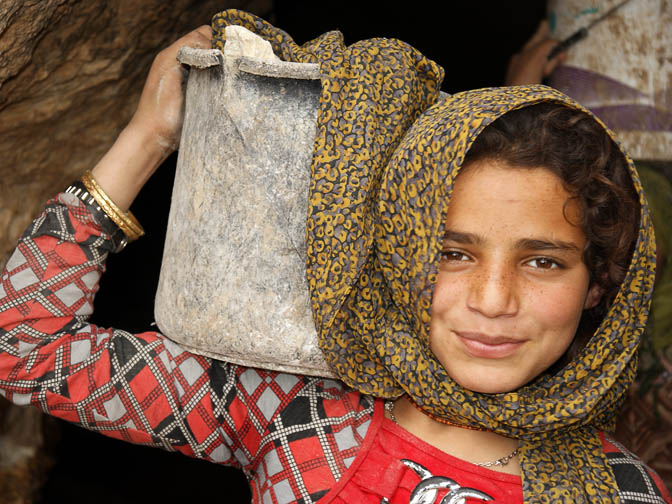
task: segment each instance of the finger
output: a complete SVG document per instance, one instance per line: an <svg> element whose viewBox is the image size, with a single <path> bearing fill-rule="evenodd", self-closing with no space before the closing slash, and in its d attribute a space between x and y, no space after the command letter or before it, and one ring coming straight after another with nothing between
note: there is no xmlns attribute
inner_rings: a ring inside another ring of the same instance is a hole
<svg viewBox="0 0 672 504"><path fill-rule="evenodd" d="M555 57L550 60L548 60L544 67L543 76L546 77L550 75L559 65L567 59L567 52L561 52Z"/></svg>
<svg viewBox="0 0 672 504"><path fill-rule="evenodd" d="M184 45L189 45L190 47L208 49L211 47L211 38L212 32L210 26L204 25L197 28L185 36L185 41Z"/></svg>
<svg viewBox="0 0 672 504"><path fill-rule="evenodd" d="M537 58L541 61L545 61L553 50L558 44L558 42L552 39L547 39L537 45L534 50L535 56ZM554 60L558 58L556 55L553 59Z"/></svg>
<svg viewBox="0 0 672 504"><path fill-rule="evenodd" d="M541 21L532 37L529 39L523 47L523 49L528 49L537 44L549 38L550 30L548 21L544 19Z"/></svg>
<svg viewBox="0 0 672 504"><path fill-rule="evenodd" d="M181 47L187 46L195 48L210 48L211 31L209 26L203 25L188 33L174 42L171 46L175 52Z"/></svg>
<svg viewBox="0 0 672 504"><path fill-rule="evenodd" d="M204 25L200 26L195 30L209 40L212 38L212 30L210 26L208 25Z"/></svg>

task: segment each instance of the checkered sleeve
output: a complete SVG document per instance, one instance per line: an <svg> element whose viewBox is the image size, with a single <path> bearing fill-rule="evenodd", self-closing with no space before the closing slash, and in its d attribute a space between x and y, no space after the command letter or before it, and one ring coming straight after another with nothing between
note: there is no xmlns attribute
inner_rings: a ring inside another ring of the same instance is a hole
<svg viewBox="0 0 672 504"><path fill-rule="evenodd" d="M344 387L341 382L242 367L192 354L156 332L133 334L117 329L98 327L88 322L107 254L115 248L108 231L96 224L96 210L66 192L52 201L24 234L0 277L0 394L19 405L35 405L47 413L121 440L179 451L187 455L242 468L248 476L255 502L284 503L294 502L315 503L340 481L355 459L371 426L375 400ZM382 405L377 418L382 419Z"/></svg>
<svg viewBox="0 0 672 504"><path fill-rule="evenodd" d="M235 380L221 374L220 364L215 362L211 373L214 410L236 460L240 461L251 487L254 502L277 504L296 502L307 504L317 502L335 487L346 482L346 475L363 447L368 433L383 421L382 403L379 403L378 413L374 422L375 399L347 388L342 382L323 378L296 375L239 366L230 366L230 371L236 376Z"/></svg>
<svg viewBox="0 0 672 504"><path fill-rule="evenodd" d="M149 332L135 335L116 329L96 327L88 322L106 257L113 247L110 237L97 223L90 207L71 195L65 193L48 203L45 210L26 231L6 266L0 281L0 394L18 405L32 404L47 413L113 437L140 444L152 445L221 463L236 464L213 413L209 373L212 363L209 359L189 353L157 333Z"/></svg>
<svg viewBox="0 0 672 504"><path fill-rule="evenodd" d="M606 435L602 434L603 447L619 488L619 495L622 502L628 504L633 503L672 504L672 499L661 478L641 460L630 452L622 445Z"/></svg>

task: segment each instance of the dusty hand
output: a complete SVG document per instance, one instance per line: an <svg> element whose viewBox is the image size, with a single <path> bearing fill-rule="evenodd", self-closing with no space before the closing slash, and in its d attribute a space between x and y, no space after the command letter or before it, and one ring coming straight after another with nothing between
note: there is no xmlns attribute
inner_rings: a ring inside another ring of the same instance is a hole
<svg viewBox="0 0 672 504"><path fill-rule="evenodd" d="M183 80L186 72L176 58L179 48L185 46L210 48L210 27L202 26L176 41L157 55L153 63L145 84L137 110L128 126L123 130L113 145L94 168L92 172L98 183L116 205L124 211L128 209L140 190L159 165L178 147L183 119Z"/></svg>
<svg viewBox="0 0 672 504"><path fill-rule="evenodd" d="M183 85L188 71L175 59L179 48L186 46L209 49L210 45L211 30L209 26L202 26L179 39L158 54L155 58L145 83L137 110L129 126L133 128L139 128L143 135L150 141L156 142L157 146L164 149L169 153L178 148L183 117Z"/></svg>
<svg viewBox="0 0 672 504"><path fill-rule="evenodd" d="M550 37L550 31L548 22L544 19L540 24L537 30L520 51L512 56L509 62L505 81L506 85L512 85L535 84L541 83L543 78L551 74L558 64L566 59L566 53L562 52L553 58L549 60L548 56L558 42Z"/></svg>

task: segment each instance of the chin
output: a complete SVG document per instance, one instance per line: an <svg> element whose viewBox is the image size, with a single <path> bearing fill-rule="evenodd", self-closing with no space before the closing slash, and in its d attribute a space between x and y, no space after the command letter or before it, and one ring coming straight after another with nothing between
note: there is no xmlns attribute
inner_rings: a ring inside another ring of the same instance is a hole
<svg viewBox="0 0 672 504"><path fill-rule="evenodd" d="M496 394L513 392L517 388L512 388L499 386L483 387L470 387L464 386L462 387L475 392L485 394Z"/></svg>
<svg viewBox="0 0 672 504"><path fill-rule="evenodd" d="M513 392L521 387L526 383L520 383L518 380L514 381L503 379L498 379L495 377L486 381L482 380L458 379L454 379L454 381L467 390L484 394L496 394Z"/></svg>

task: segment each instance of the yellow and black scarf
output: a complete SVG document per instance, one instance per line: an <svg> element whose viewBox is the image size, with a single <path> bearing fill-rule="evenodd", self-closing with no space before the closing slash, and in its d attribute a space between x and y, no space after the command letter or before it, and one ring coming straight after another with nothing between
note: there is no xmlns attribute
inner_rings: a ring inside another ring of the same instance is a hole
<svg viewBox="0 0 672 504"><path fill-rule="evenodd" d="M407 393L428 412L458 422L481 427L521 440L520 456L525 502L580 503L619 502L615 480L604 454L597 429L611 430L618 406L635 375L637 346L645 324L654 277L655 247L647 207L634 166L628 158L634 184L642 204L639 235L630 269L618 294L601 325L579 356L557 374L545 376L516 391L499 394L480 394L462 388L453 381L429 349L430 306L440 258L445 218L454 180L473 141L486 126L508 111L546 101L558 102L575 109L586 111L561 93L543 86L485 89L460 93L439 101L443 70L407 44L393 39L371 39L345 47L339 32L330 32L300 47L284 32L248 13L224 11L213 18L214 46L223 49L225 25L241 25L270 41L276 54L286 61L320 63L322 90L312 168L307 221L307 272L313 312L322 352L333 369L345 383L363 393L389 399Z"/></svg>

